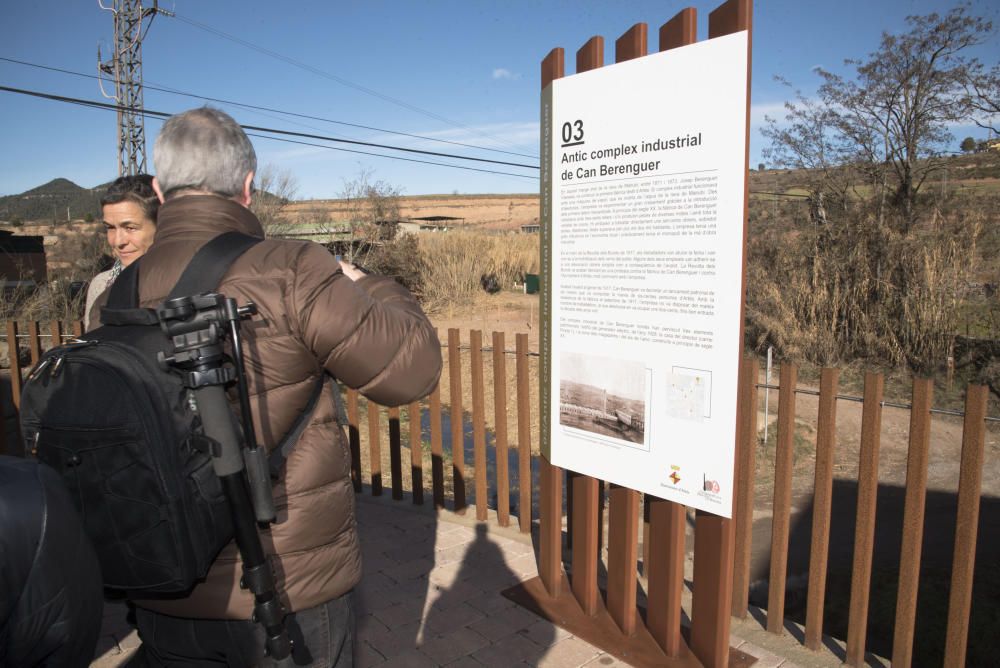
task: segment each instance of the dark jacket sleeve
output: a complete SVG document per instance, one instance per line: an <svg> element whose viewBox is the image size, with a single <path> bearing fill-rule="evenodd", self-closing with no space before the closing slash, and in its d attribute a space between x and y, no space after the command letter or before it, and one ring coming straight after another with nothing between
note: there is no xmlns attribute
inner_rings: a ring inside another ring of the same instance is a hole
<svg viewBox="0 0 1000 668"><path fill-rule="evenodd" d="M84 531L78 515L61 480L55 472L37 461L0 457L0 551L3 567L0 577L0 666L87 666L92 659L102 620L103 597L101 575L95 552Z"/></svg>
<svg viewBox="0 0 1000 668"><path fill-rule="evenodd" d="M441 369L441 348L435 329L410 292L390 278L369 275L355 282L344 275L335 259L320 245L308 245L298 256L292 300L298 318L302 338L329 373L375 402L388 406L395 406L418 400L431 392L437 383Z"/></svg>

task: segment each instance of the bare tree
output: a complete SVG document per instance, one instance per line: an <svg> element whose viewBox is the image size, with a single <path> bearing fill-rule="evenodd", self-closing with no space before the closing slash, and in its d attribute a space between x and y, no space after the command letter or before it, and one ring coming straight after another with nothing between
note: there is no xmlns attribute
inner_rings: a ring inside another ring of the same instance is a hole
<svg viewBox="0 0 1000 668"><path fill-rule="evenodd" d="M289 170L282 170L273 165L269 164L260 169L256 177L256 188L250 208L260 221L268 238L287 234L294 222L283 214L283 210L296 196L298 189L298 181Z"/></svg>
<svg viewBox="0 0 1000 668"><path fill-rule="evenodd" d="M802 170L806 176L810 197L815 200L822 199L843 204L852 185L850 170L844 168L852 149L838 129L838 119L834 111L821 102L807 98L798 90L794 90L795 102L785 102L786 112L783 123L767 115L762 135L771 142L762 152L768 162L782 167ZM777 79L791 90L791 84L783 79Z"/></svg>
<svg viewBox="0 0 1000 668"><path fill-rule="evenodd" d="M908 31L900 35L883 33L878 49L862 60L850 59L844 62L856 70L851 78L820 69L816 70L823 80L814 103L802 100L791 106L787 119L791 127L785 132L773 123L764 134L772 140L771 156L792 166L821 167L828 159L857 167L865 173L879 204L879 221L884 220L885 204L899 212L899 231L906 235L915 221L918 194L928 176L939 169L942 155L953 140L947 126L968 118L971 110L967 85L977 62L967 56L969 48L984 41L992 29L990 21L967 15L968 8L960 5L943 15L935 14L907 17Z"/></svg>
<svg viewBox="0 0 1000 668"><path fill-rule="evenodd" d="M382 242L391 241L395 236L400 216L400 188L385 181L374 179L374 170L362 166L353 179L344 181L340 197L345 202L350 228L350 247L347 258L364 265L375 247Z"/></svg>
<svg viewBox="0 0 1000 668"><path fill-rule="evenodd" d="M972 111L972 119L978 126L990 131L995 135L1000 135L1000 123L996 117L1000 114L1000 65L995 65L987 71L980 62L975 62L966 85L967 103Z"/></svg>

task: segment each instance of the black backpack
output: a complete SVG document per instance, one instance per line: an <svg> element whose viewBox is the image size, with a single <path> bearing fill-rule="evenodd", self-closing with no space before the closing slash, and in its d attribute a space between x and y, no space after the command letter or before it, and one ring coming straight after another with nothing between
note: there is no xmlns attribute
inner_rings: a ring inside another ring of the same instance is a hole
<svg viewBox="0 0 1000 668"><path fill-rule="evenodd" d="M20 404L22 430L28 451L62 475L98 554L105 586L133 594L182 593L206 574L213 560L234 535L229 507L212 466L209 443L179 375L158 365L157 352L172 353L172 343L160 327L154 310L138 308L138 260L123 271L112 287L109 303L100 315L103 326L73 341L45 352L25 383ZM193 258L167 299L213 291L235 259L260 239L230 231L208 242ZM287 453L287 442L277 449Z"/></svg>

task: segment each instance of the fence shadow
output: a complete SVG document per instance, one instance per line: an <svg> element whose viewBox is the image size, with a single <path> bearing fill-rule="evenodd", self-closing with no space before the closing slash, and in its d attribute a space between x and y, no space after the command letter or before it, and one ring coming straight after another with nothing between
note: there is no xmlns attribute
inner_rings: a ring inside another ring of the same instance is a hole
<svg viewBox="0 0 1000 668"><path fill-rule="evenodd" d="M951 492L927 491L914 650L915 665L942 665L957 513L957 494ZM892 652L905 496L905 487L880 484L878 490L866 649L888 659ZM968 666L993 666L1000 651L1000 616L996 603L1000 598L1000 499L983 495L981 500L967 659ZM823 633L843 639L847 636L858 485L854 480L834 480ZM812 522L812 505L792 517L789 545L785 613L787 619L805 623ZM754 521L754 544L751 577L750 603L766 609L771 521L769 517Z"/></svg>

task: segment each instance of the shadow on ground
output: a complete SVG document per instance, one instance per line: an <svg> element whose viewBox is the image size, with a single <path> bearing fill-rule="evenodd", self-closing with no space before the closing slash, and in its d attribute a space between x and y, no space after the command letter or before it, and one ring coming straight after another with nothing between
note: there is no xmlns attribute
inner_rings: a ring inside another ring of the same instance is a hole
<svg viewBox="0 0 1000 668"><path fill-rule="evenodd" d="M942 665L944 649L957 511L957 494L949 492L931 491L927 493L914 651L915 665ZM878 487L876 523L866 650L891 659L903 525L905 487L883 484ZM967 659L967 666L995 666L1000 649L1000 552L1000 499L984 495L981 500ZM846 640L850 596L857 497L857 481L834 480L830 544L823 633ZM812 528L812 506L793 517L789 545L785 616L804 625ZM751 569L751 604L767 608L771 519L765 518L754 522L754 559Z"/></svg>

